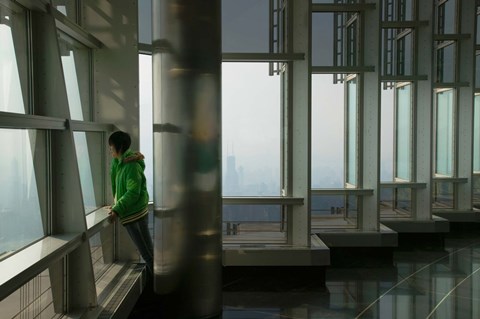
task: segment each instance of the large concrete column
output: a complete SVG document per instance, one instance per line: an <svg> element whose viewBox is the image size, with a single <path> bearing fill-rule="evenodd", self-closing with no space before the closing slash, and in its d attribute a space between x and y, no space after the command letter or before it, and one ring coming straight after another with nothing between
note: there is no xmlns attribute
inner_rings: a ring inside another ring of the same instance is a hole
<svg viewBox="0 0 480 319"><path fill-rule="evenodd" d="M459 24L460 28L459 33L464 34L469 34L469 37L458 42L459 50L458 52L459 56L457 61L459 82L469 84L464 87L458 88L458 109L457 113L458 119L458 127L457 131L458 137L457 144L458 150L457 168L457 176L463 178L467 178L467 183L458 184L457 192L458 191L456 208L461 211L472 212L472 208L473 155L473 135L474 125L473 121L474 115L475 73L475 33L476 27L475 23L476 17L476 3L473 1L463 1L459 3L460 7L460 19Z"/></svg>
<svg viewBox="0 0 480 319"><path fill-rule="evenodd" d="M415 211L416 220L431 220L432 216L432 174L433 170L432 165L433 161L432 157L433 151L432 143L433 139L432 135L433 129L433 79L434 75L433 70L433 48L434 22L433 18L434 12L434 4L428 1L426 2L419 2L418 11L418 21L427 21L428 25L421 26L416 29L416 51L415 55L416 59L416 75L426 75L429 80L423 80L417 81L415 93L416 99L415 105L416 119L414 137L416 141L415 146L415 152L416 156L414 160L416 176L415 182L426 183L426 188L416 190Z"/></svg>
<svg viewBox="0 0 480 319"><path fill-rule="evenodd" d="M372 4L376 4L376 9L368 9L364 11L363 33L362 33L364 44L363 53L364 57L363 62L365 66L374 66L375 72L365 72L360 78L362 82L356 86L361 88L360 99L360 110L363 110L360 115L363 119L362 128L360 132L360 167L359 178L362 188L375 190L373 196L365 196L360 201L362 214L358 221L360 229L364 231L379 231L379 216L380 180L379 176L380 168L380 132L380 83L379 79L380 73L379 55L380 49L380 18L378 1L369 0L364 3Z"/></svg>
<svg viewBox="0 0 480 319"><path fill-rule="evenodd" d="M300 52L305 54L305 59L291 62L291 93L295 103L292 118L293 127L292 134L292 177L291 184L292 190L291 195L304 198L304 205L292 207L293 213L288 218L289 243L296 246L310 246L310 240L311 216L310 207L311 207L309 190L311 183L311 156L310 152L311 134L311 113L310 108L311 102L310 41L310 22L311 18L310 5L310 1L306 0L295 0L291 2L293 9L293 52Z"/></svg>
<svg viewBox="0 0 480 319"><path fill-rule="evenodd" d="M221 59L220 0L162 0L153 2L153 74L154 142L154 189L155 235L154 285L156 293L167 294L172 297L171 307L176 318L204 318L219 315L221 311L221 273L222 269L221 216L221 162L220 158L221 102Z"/></svg>

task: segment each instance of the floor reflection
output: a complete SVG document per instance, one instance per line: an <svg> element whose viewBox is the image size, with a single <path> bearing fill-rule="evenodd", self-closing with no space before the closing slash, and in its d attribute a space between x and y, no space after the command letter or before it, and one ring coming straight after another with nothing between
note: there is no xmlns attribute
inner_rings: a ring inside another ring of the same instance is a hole
<svg viewBox="0 0 480 319"><path fill-rule="evenodd" d="M451 235L446 239L444 248L437 251L396 251L394 255L394 267L366 268L328 269L326 275L326 286L311 284L316 281L312 278L302 283L303 278L294 286L280 288L260 287L254 283L249 288L247 284L224 287L224 306L223 319L242 318L246 319L267 318L431 318L480 318L480 235ZM290 274L294 277L298 274Z"/></svg>

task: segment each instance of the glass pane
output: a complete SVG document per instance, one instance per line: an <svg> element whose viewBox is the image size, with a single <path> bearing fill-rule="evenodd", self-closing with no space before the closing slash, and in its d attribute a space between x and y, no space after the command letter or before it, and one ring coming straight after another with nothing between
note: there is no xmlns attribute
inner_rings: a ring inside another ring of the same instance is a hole
<svg viewBox="0 0 480 319"><path fill-rule="evenodd" d="M102 152L98 151L102 149L103 142L102 133L90 132L74 132L74 139L80 176L83 199L85 209L85 213L91 212L104 205L103 194L103 173L102 169L103 165L103 159Z"/></svg>
<svg viewBox="0 0 480 319"><path fill-rule="evenodd" d="M476 88L480 88L480 54L477 54L475 57L476 61L475 70L475 86Z"/></svg>
<svg viewBox="0 0 480 319"><path fill-rule="evenodd" d="M412 75L412 70L413 66L412 59L413 59L412 40L413 37L412 32L406 35L397 41L398 46L397 49L398 54L397 57L397 75Z"/></svg>
<svg viewBox="0 0 480 319"><path fill-rule="evenodd" d="M118 269L113 269L109 267L113 264L114 256L114 225L110 224L109 226L104 228L98 233L91 237L89 241L96 289L99 304L103 304L111 295L113 287L112 284L112 280L117 274Z"/></svg>
<svg viewBox="0 0 480 319"><path fill-rule="evenodd" d="M25 11L12 4L7 8L0 2L0 99L0 111L16 113L26 113L28 90L28 68L26 15Z"/></svg>
<svg viewBox="0 0 480 319"><path fill-rule="evenodd" d="M106 272L110 264L105 260L103 251L102 246L101 233L98 233L93 236L89 240L94 275L95 281L98 281L102 275ZM113 237L109 238L109 243L105 243L107 246L108 244L112 245L113 241ZM106 235L105 238L106 240Z"/></svg>
<svg viewBox="0 0 480 319"><path fill-rule="evenodd" d="M437 93L437 111L436 144L436 173L441 175L452 176L453 174L453 152L454 134L453 136L454 128L454 109L453 105L454 99L454 91L452 90Z"/></svg>
<svg viewBox="0 0 480 319"><path fill-rule="evenodd" d="M397 33L397 29L386 28L381 29L382 35L381 39L382 43L381 50L381 55L382 63L381 65L382 75L394 75L395 71L395 62L394 58L395 52L395 38Z"/></svg>
<svg viewBox="0 0 480 319"><path fill-rule="evenodd" d="M152 0L138 0L138 24L139 29L138 40L139 43L148 44L152 44Z"/></svg>
<svg viewBox="0 0 480 319"><path fill-rule="evenodd" d="M40 198L39 193L42 195L47 186L43 182L45 178L37 175L46 174L45 133L33 130L0 129L0 148L3 152L0 162L0 171L2 175L2 183L0 183L0 259L4 257L11 252L23 247L44 236L41 208L45 198Z"/></svg>
<svg viewBox="0 0 480 319"><path fill-rule="evenodd" d="M63 315L55 313L51 288L49 272L46 270L31 280L0 302L0 309L2 309L2 318L16 318L20 319L27 318L58 318Z"/></svg>
<svg viewBox="0 0 480 319"><path fill-rule="evenodd" d="M347 82L347 179L347 183L351 184L356 186L357 182L357 114L357 87L356 78L355 78Z"/></svg>
<svg viewBox="0 0 480 319"><path fill-rule="evenodd" d="M480 15L477 14L476 19L476 44L479 45L480 43Z"/></svg>
<svg viewBox="0 0 480 319"><path fill-rule="evenodd" d="M412 132L411 121L412 99L411 84L409 84L404 86L397 88L396 123L396 177L407 181L411 181L411 136Z"/></svg>
<svg viewBox="0 0 480 319"><path fill-rule="evenodd" d="M145 176L147 179L147 192L153 196L153 129L152 86L152 56L150 55L139 54L138 58L140 77L139 81L140 101L140 151L145 157Z"/></svg>
<svg viewBox="0 0 480 319"><path fill-rule="evenodd" d="M340 188L344 187L344 169L345 165L344 156L345 119L344 94L344 87L343 83L333 84L333 74L327 75L312 75L312 147L311 153L312 159L311 166L312 176L311 178L312 188Z"/></svg>
<svg viewBox="0 0 480 319"><path fill-rule="evenodd" d="M342 52L343 43L342 38L343 22L338 20L343 18L343 14L327 13L312 13L312 66L331 66L335 65L334 59L336 56L334 51ZM336 22L340 23L340 33L337 38L337 29L334 27ZM340 64L336 65L342 65L340 56Z"/></svg>
<svg viewBox="0 0 480 319"><path fill-rule="evenodd" d="M347 41L346 53L347 57L347 66L356 66L357 64L358 48L357 44L358 18L356 21L347 27L347 33L346 31Z"/></svg>
<svg viewBox="0 0 480 319"><path fill-rule="evenodd" d="M222 0L222 52L260 52L264 53L269 52L269 17L270 11L269 4L270 0Z"/></svg>
<svg viewBox="0 0 480 319"><path fill-rule="evenodd" d="M286 228L287 224L286 215L282 213L282 206L278 205L223 205L223 240L230 242L240 241L241 242L247 241L260 242L285 242L287 233Z"/></svg>
<svg viewBox="0 0 480 319"><path fill-rule="evenodd" d="M480 172L480 95L475 95L474 102L474 161L473 165L474 167L474 171L476 172Z"/></svg>
<svg viewBox="0 0 480 319"><path fill-rule="evenodd" d="M144 160L146 165L144 173L147 181L147 190L153 200L153 129L152 88L152 57L149 55L139 55L139 84L140 126L140 150L146 158Z"/></svg>
<svg viewBox="0 0 480 319"><path fill-rule="evenodd" d="M401 9L401 13L399 19L401 21L410 21L414 19L413 12L413 1L415 0L402 0L400 1Z"/></svg>
<svg viewBox="0 0 480 319"><path fill-rule="evenodd" d="M450 182L434 182L433 186L433 209L454 209L454 183Z"/></svg>
<svg viewBox="0 0 480 319"><path fill-rule="evenodd" d="M412 211L412 190L408 188L382 188L380 195L380 210L382 218L406 218L411 217Z"/></svg>
<svg viewBox="0 0 480 319"><path fill-rule="evenodd" d="M473 177L473 204L474 208L479 209L480 209L480 175L476 174Z"/></svg>
<svg viewBox="0 0 480 319"><path fill-rule="evenodd" d="M456 0L449 0L443 4L439 6L438 11L438 34L452 34L456 33Z"/></svg>
<svg viewBox="0 0 480 319"><path fill-rule="evenodd" d="M394 118L394 89L382 89L381 92L381 164L380 171L381 181L393 181L393 168L394 162L393 158L394 150Z"/></svg>
<svg viewBox="0 0 480 319"><path fill-rule="evenodd" d="M455 50L456 46L455 43L442 48L437 50L437 82L450 83L455 81Z"/></svg>
<svg viewBox="0 0 480 319"><path fill-rule="evenodd" d="M358 216L357 200L357 196L333 195L311 195L311 205L312 227L314 229L329 228L357 228L357 214Z"/></svg>
<svg viewBox="0 0 480 319"><path fill-rule="evenodd" d="M63 69L71 119L80 120L91 121L92 117L90 109L90 49L63 33L59 31L59 44Z"/></svg>
<svg viewBox="0 0 480 319"><path fill-rule="evenodd" d="M52 4L57 10L61 12L71 20L75 22L77 21L77 15L76 0L52 0Z"/></svg>
<svg viewBox="0 0 480 319"><path fill-rule="evenodd" d="M223 179L223 196L280 196L280 147L281 143L280 112L280 76L268 76L268 63L223 63L222 70L222 119Z"/></svg>

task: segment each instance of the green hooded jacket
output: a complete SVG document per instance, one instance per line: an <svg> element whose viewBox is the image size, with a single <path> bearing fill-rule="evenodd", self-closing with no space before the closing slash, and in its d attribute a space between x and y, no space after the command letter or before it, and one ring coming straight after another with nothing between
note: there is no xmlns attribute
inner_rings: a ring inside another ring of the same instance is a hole
<svg viewBox="0 0 480 319"><path fill-rule="evenodd" d="M145 164L143 158L145 157L140 153L128 150L119 158L112 159L110 175L112 187L112 192L116 200L111 209L118 214L118 216L123 224L132 222L144 216L147 212L149 196L146 186L146 179L144 174Z"/></svg>

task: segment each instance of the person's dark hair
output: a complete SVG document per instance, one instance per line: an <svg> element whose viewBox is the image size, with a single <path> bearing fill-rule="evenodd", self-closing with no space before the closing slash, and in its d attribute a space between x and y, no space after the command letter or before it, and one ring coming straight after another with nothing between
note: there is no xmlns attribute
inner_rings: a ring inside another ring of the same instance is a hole
<svg viewBox="0 0 480 319"><path fill-rule="evenodd" d="M129 149L129 148L131 144L131 139L128 133L121 131L117 131L113 133L110 136L108 141L109 145L114 147L117 153L122 154Z"/></svg>

